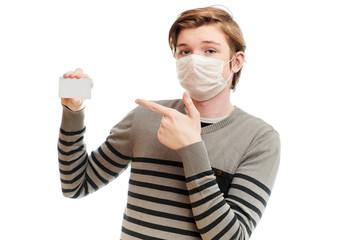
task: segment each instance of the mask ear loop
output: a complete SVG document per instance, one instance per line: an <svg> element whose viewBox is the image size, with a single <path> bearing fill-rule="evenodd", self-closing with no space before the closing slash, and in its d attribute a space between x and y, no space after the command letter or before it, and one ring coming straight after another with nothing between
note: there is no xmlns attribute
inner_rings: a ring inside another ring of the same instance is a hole
<svg viewBox="0 0 361 240"><path fill-rule="evenodd" d="M227 62L223 64L226 65L232 61L235 57L235 55Z"/></svg>

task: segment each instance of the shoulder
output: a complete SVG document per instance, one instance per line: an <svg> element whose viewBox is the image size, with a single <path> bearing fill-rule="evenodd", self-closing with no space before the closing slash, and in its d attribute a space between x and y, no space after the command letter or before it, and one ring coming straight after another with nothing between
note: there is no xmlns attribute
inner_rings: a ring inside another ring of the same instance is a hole
<svg viewBox="0 0 361 240"><path fill-rule="evenodd" d="M236 107L233 121L232 122L233 129L238 129L238 131L241 131L243 136L247 136L253 138L257 137L261 137L269 133L277 133L277 131L269 124L261 118L255 116L248 113L240 108Z"/></svg>
<svg viewBox="0 0 361 240"><path fill-rule="evenodd" d="M237 120L239 122L240 122L245 125L245 127L249 128L263 132L264 131L275 131L275 129L269 124L261 118L250 114L247 112L237 107L239 114Z"/></svg>
<svg viewBox="0 0 361 240"><path fill-rule="evenodd" d="M240 109L240 113L237 120L240 125L243 132L243 136L247 136L249 145L248 146L247 151L251 151L252 149L256 149L264 151L279 151L280 145L280 137L278 131L272 127L272 126L262 119L254 116Z"/></svg>
<svg viewBox="0 0 361 240"><path fill-rule="evenodd" d="M237 108L237 115L235 119L232 123L232 127L233 131L237 132L238 136L242 136L240 142L243 146L243 149L247 152L253 149L258 148L263 148L261 149L267 148L275 150L280 148L280 138L279 134L275 128L261 118L252 115L246 112L239 108Z"/></svg>

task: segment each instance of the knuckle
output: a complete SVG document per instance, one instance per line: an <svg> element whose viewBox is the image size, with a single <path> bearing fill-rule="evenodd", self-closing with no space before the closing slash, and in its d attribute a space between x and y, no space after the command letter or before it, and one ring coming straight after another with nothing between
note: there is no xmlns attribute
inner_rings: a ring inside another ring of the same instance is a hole
<svg viewBox="0 0 361 240"><path fill-rule="evenodd" d="M162 135L160 128L157 133L157 136L159 140L163 138Z"/></svg>
<svg viewBox="0 0 361 240"><path fill-rule="evenodd" d="M161 128L167 128L169 124L168 123L168 122L164 117L161 121Z"/></svg>

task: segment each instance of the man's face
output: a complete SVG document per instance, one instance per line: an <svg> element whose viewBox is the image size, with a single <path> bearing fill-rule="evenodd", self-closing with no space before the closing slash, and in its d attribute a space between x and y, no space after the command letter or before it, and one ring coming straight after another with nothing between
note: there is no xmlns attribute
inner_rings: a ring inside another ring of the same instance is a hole
<svg viewBox="0 0 361 240"><path fill-rule="evenodd" d="M191 54L195 54L220 60L225 63L229 61L232 57L230 57L230 48L223 33L216 25L212 24L208 24L197 28L187 28L181 30L178 36L176 50L176 58L178 59L187 56ZM231 73L230 64L225 64L223 71L223 78L228 79ZM230 85L232 81L229 81L228 84Z"/></svg>

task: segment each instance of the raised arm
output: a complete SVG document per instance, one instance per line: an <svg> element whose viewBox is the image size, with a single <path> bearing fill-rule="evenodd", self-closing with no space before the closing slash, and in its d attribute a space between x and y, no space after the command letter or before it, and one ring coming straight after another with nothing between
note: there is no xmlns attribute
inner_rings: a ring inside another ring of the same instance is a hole
<svg viewBox="0 0 361 240"><path fill-rule="evenodd" d="M97 190L108 183L119 175L129 164L131 157L124 155L119 152L119 146L115 147L118 143L118 139L124 139L123 143L129 140L128 134L129 134L131 122L129 118L125 118L122 122L112 129L112 132L104 143L97 149L89 154L87 152L84 137L86 129L84 125L84 100L80 99L63 99L61 101L63 105L63 112L58 143L58 152L59 166L62 190L64 196L74 198L82 197ZM64 77L77 78L89 77L80 69L64 74Z"/></svg>

